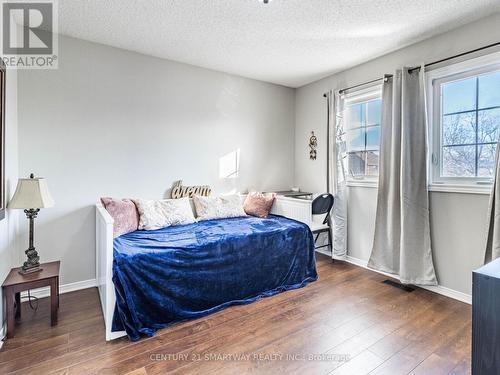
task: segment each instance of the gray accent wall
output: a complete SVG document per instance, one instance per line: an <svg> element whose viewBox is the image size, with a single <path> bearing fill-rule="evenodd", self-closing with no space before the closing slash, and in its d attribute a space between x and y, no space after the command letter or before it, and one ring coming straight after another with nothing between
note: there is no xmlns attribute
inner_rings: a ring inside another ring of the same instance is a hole
<svg viewBox="0 0 500 375"><path fill-rule="evenodd" d="M279 86L156 58L60 35L60 54L59 69L52 71L18 71L18 103L19 175L26 176L31 172L47 178L57 206L41 211L35 231L36 245L42 261L62 260L62 285L95 278L95 223L93 206L101 196L159 198L167 196L171 183L180 178L187 184L210 184L216 193L250 189L268 190L288 188L294 185L313 192L323 192L326 188L326 113L323 93L332 88L341 88L379 77L404 65L416 65L500 41L499 14L402 49L295 90ZM431 221L436 269L441 286L467 294L471 293L471 271L481 265L488 195L433 192L431 196ZM349 192L349 256L366 261L371 250L376 204L376 188L350 187ZM19 217L19 236L15 237L18 251L6 255L12 241L2 233L12 233L13 220L0 222L0 277L13 264L18 265L22 262L27 226L23 217ZM240 173L237 179L219 179L218 158L240 148ZM318 159L311 162L308 153L308 140L312 129L318 137ZM12 182L17 176L17 165L12 165L10 174ZM9 146L15 155L17 139Z"/></svg>
<svg viewBox="0 0 500 375"><path fill-rule="evenodd" d="M6 195L7 203L14 192L17 185L18 168L17 119L17 70L8 70L6 74L5 133L6 137L5 144L6 147L5 154ZM4 281L8 273L15 263L14 259L16 259L19 255L18 247L16 241L19 211L6 209L6 218L0 221L0 284ZM0 288L0 340L3 336L3 326L5 313L4 299Z"/></svg>
<svg viewBox="0 0 500 375"><path fill-rule="evenodd" d="M308 191L323 192L326 188L326 104L322 94L330 89L339 89L374 79L403 66L414 66L433 61L500 41L500 15L496 14L452 31L396 51L300 88L296 92L295 184ZM431 227L435 266L440 285L453 290L467 294L471 294L471 272L482 264L488 195L441 192L431 192L430 197ZM348 255L366 262L370 254L373 239L377 192L376 188L358 187L349 187L348 211ZM309 160L307 144L311 130L318 136L318 159L314 161Z"/></svg>
<svg viewBox="0 0 500 375"><path fill-rule="evenodd" d="M186 185L210 184L215 193L252 189L268 190L288 188L293 184L294 142L294 90L289 88L182 64L68 37L59 36L59 69L51 71L19 71L19 175L27 175L31 172L46 178L55 202L55 207L42 210L36 223L35 237L37 249L43 262L61 259L62 285L95 278L95 205L101 196L150 198L157 199L168 196L168 190L175 180L182 179ZM219 179L219 158L240 148L240 169L238 178ZM25 224L20 220L20 240L26 241Z"/></svg>

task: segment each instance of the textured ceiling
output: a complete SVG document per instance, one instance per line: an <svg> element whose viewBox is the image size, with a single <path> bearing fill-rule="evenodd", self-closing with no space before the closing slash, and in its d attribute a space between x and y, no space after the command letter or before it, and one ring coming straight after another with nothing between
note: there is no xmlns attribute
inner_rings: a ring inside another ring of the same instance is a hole
<svg viewBox="0 0 500 375"><path fill-rule="evenodd" d="M255 0L59 0L59 33L142 53L292 87L300 86L410 44L470 22L500 10L500 0L275 0L266 5Z"/></svg>

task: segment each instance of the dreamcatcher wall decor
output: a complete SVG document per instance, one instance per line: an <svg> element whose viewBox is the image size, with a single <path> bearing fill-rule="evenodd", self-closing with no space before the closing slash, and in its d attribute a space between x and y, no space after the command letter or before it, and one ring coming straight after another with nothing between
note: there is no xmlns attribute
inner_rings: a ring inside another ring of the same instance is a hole
<svg viewBox="0 0 500 375"><path fill-rule="evenodd" d="M311 136L309 140L309 147L310 149L309 154L310 160L316 160L317 156L317 138L314 133L314 131L312 131L311 134Z"/></svg>

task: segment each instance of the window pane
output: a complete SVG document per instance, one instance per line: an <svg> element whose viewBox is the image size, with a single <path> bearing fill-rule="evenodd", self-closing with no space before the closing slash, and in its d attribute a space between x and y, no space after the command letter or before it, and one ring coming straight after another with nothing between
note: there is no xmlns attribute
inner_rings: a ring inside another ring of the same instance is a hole
<svg viewBox="0 0 500 375"><path fill-rule="evenodd" d="M495 109L491 110L483 110L478 112L478 143L497 142L499 137L500 113L500 109Z"/></svg>
<svg viewBox="0 0 500 375"><path fill-rule="evenodd" d="M451 113L471 110L475 110L476 96L476 77L443 84L442 88L443 102L443 114L447 114Z"/></svg>
<svg viewBox="0 0 500 375"><path fill-rule="evenodd" d="M350 102L355 104L348 105L346 109L345 124L345 147L347 154L347 166L348 174L351 178L358 179L368 176L378 176L378 164L380 140L381 104L381 98L367 100L363 102Z"/></svg>
<svg viewBox="0 0 500 375"><path fill-rule="evenodd" d="M369 176L378 176L379 160L379 152L377 151L368 151L366 154L366 175Z"/></svg>
<svg viewBox="0 0 500 375"><path fill-rule="evenodd" d="M367 125L380 125L381 121L381 101L380 99L378 100L374 100L367 103Z"/></svg>
<svg viewBox="0 0 500 375"><path fill-rule="evenodd" d="M348 146L347 146L349 151L364 151L365 149L365 131L364 127L359 129L352 130L348 130L346 134L347 142Z"/></svg>
<svg viewBox="0 0 500 375"><path fill-rule="evenodd" d="M354 177L361 177L365 175L365 152L355 152L353 153L349 153L348 156L348 164L349 174Z"/></svg>
<svg viewBox="0 0 500 375"><path fill-rule="evenodd" d="M478 176L483 177L493 177L494 171L495 160L496 148L496 144L492 144L488 145L478 145Z"/></svg>
<svg viewBox="0 0 500 375"><path fill-rule="evenodd" d="M349 106L349 110L348 127L351 128L355 128L359 127L364 126L364 103L358 103L360 104L356 104Z"/></svg>
<svg viewBox="0 0 500 375"><path fill-rule="evenodd" d="M452 146L450 147L443 147L442 174L443 177L475 177L475 146Z"/></svg>
<svg viewBox="0 0 500 375"><path fill-rule="evenodd" d="M366 128L366 149L369 150L378 150L380 145L380 126L372 126L374 127L370 127Z"/></svg>
<svg viewBox="0 0 500 375"><path fill-rule="evenodd" d="M500 72L496 72L496 73L479 76L479 109L500 106Z"/></svg>
<svg viewBox="0 0 500 375"><path fill-rule="evenodd" d="M451 115L447 115L443 116L442 138L443 136L442 145L455 145L476 143L476 112L468 112L463 114Z"/></svg>

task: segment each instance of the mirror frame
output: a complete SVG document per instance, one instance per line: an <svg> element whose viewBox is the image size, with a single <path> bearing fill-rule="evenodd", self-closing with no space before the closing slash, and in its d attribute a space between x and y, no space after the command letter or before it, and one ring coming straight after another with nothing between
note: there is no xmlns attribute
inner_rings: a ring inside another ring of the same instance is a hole
<svg viewBox="0 0 500 375"><path fill-rule="evenodd" d="M5 168L5 154L6 156L5 147L6 144L5 139L5 93L6 69L4 64L0 58L0 220L3 220L5 217L6 205L6 191Z"/></svg>

